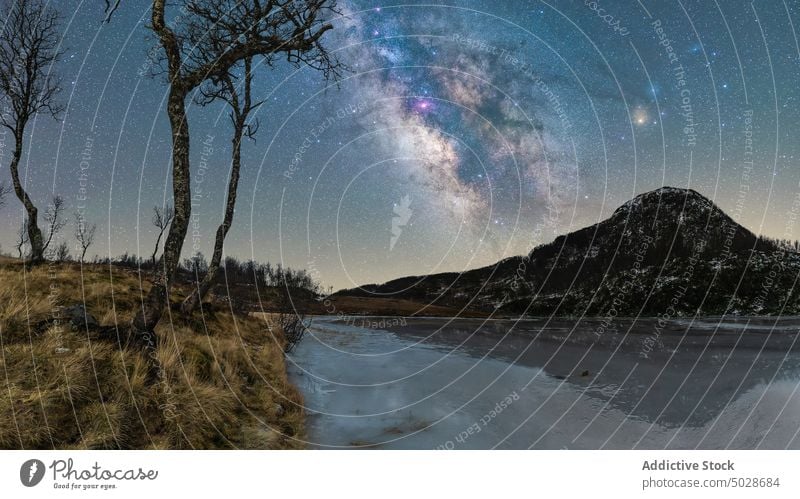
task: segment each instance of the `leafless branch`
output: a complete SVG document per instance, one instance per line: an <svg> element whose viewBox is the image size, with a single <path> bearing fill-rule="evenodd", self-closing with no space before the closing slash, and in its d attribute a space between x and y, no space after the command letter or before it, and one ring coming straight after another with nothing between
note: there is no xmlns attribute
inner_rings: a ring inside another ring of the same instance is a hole
<svg viewBox="0 0 800 499"><path fill-rule="evenodd" d="M339 12L335 0L215 0L183 0L181 22L171 27L157 19L152 25L166 49L153 62L166 69L174 85L179 84L189 91L201 85L208 79L222 79L239 63L249 58L262 57L265 65L272 66L281 57L297 67L304 65L321 72L325 78L339 78L344 67L321 43L322 36L333 27L327 20Z"/></svg>
<svg viewBox="0 0 800 499"><path fill-rule="evenodd" d="M56 101L56 97L61 91L60 79L52 72L52 67L64 53L58 50L61 37L58 27L60 16L54 9L48 7L39 0L14 1L7 10L7 16L0 37L0 91L9 101L11 112L0 114L0 123L11 131L15 137L21 136L28 121L38 112L45 112L56 118L64 107Z"/></svg>
<svg viewBox="0 0 800 499"><path fill-rule="evenodd" d="M62 197L56 194L52 199L51 203L46 210L43 218L47 224L47 232L48 236L46 241L43 246L43 251L46 251L50 245L55 235L59 233L66 224L66 220L63 220L62 214L64 207L64 201Z"/></svg>
<svg viewBox="0 0 800 499"><path fill-rule="evenodd" d="M105 12L106 16L104 20L106 23L110 22L111 18L116 11L120 7L121 0L104 0L105 6Z"/></svg>
<svg viewBox="0 0 800 499"><path fill-rule="evenodd" d="M160 243L164 233L174 218L174 210L171 205L166 205L166 207L154 206L153 210L152 223L159 230L153 253L151 259L152 264L155 268L156 262L156 258Z"/></svg>
<svg viewBox="0 0 800 499"><path fill-rule="evenodd" d="M27 223L23 223L18 230L18 237L16 245L16 248L18 252L18 256L21 260L24 255L23 251L25 247L29 240L28 237L28 230Z"/></svg>
<svg viewBox="0 0 800 499"><path fill-rule="evenodd" d="M75 212L75 237L81 247L82 251L80 257L80 263L84 262L86 252L93 243L94 238L97 226L95 224L87 225L83 215L79 212Z"/></svg>

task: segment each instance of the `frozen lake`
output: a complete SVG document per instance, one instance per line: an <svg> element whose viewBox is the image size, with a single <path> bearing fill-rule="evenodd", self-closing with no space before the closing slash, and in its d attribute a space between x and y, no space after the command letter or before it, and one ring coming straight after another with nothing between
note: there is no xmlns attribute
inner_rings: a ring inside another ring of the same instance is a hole
<svg viewBox="0 0 800 499"><path fill-rule="evenodd" d="M609 325L597 320L531 320L429 319L355 318L347 322L329 317L316 317L309 333L288 359L291 378L304 394L308 423L309 448L362 447L396 449L581 448L588 449L737 448L800 449L800 319L751 319L656 322L652 320L618 320Z"/></svg>

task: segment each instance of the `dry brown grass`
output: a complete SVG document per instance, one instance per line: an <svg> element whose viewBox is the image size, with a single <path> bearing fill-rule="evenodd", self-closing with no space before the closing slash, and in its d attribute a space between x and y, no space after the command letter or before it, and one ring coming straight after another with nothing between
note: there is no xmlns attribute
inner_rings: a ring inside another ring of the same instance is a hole
<svg viewBox="0 0 800 499"><path fill-rule="evenodd" d="M301 394L288 382L282 350L283 337L273 328L271 333L263 319L214 310L185 320L172 311L157 328L159 343L153 363L140 351L120 347L114 324L122 332L127 326L143 291L136 274L125 270L86 266L82 275L77 264L46 265L24 272L19 263L0 262L0 419L0 448L203 448L301 448L304 422ZM52 321L56 305L66 306L83 302L103 327L98 331L77 330Z"/></svg>

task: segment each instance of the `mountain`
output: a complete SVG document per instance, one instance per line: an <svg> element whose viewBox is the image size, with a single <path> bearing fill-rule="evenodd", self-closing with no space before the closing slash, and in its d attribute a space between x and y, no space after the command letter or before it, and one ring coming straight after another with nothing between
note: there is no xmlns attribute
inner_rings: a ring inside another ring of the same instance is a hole
<svg viewBox="0 0 800 499"><path fill-rule="evenodd" d="M487 267L461 272L408 277L338 292L339 296L377 296L466 309L530 315L657 316L667 318L687 316L732 314L753 315L796 314L800 309L800 293L794 290L800 267L800 256L790 244L757 236L734 221L711 201L694 190L664 187L637 196L616 209L609 218L596 224L559 237L550 243L538 246L527 255L508 258Z"/></svg>

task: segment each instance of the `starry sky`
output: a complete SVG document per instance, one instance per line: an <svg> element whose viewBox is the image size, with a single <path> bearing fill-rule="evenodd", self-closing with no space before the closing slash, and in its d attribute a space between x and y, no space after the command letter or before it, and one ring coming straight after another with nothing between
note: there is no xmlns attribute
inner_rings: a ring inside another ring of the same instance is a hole
<svg viewBox="0 0 800 499"><path fill-rule="evenodd" d="M347 68L339 82L325 81L317 71L285 64L258 68L254 92L265 101L256 114L262 125L254 141L244 143L242 176L234 226L226 241L226 254L309 269L326 287L344 288L403 276L474 268L523 252L558 235L599 221L636 194L665 185L695 188L753 231L779 238L800 238L790 219L800 206L799 119L800 46L794 25L800 23L798 1L683 0L430 2L424 5L340 0L341 12L324 43ZM113 257L124 252L149 255L156 235L150 223L152 207L170 201L170 132L165 111L166 85L162 78L150 78L148 56L156 43L147 28L149 1L125 1L110 24L102 24L102 1L63 0L51 4L63 13L63 61L56 69L63 77L65 111L58 121L42 117L31 123L22 169L26 185L40 206L55 192L66 199L70 212L85 208L88 220L98 224L98 238L90 253ZM184 253L211 253L214 232L222 217L229 166L231 127L224 106L190 106L194 211ZM11 253L24 210L13 195L0 213L2 249ZM0 148L1 179L8 181L9 148ZM73 243L71 226L62 236Z"/></svg>

